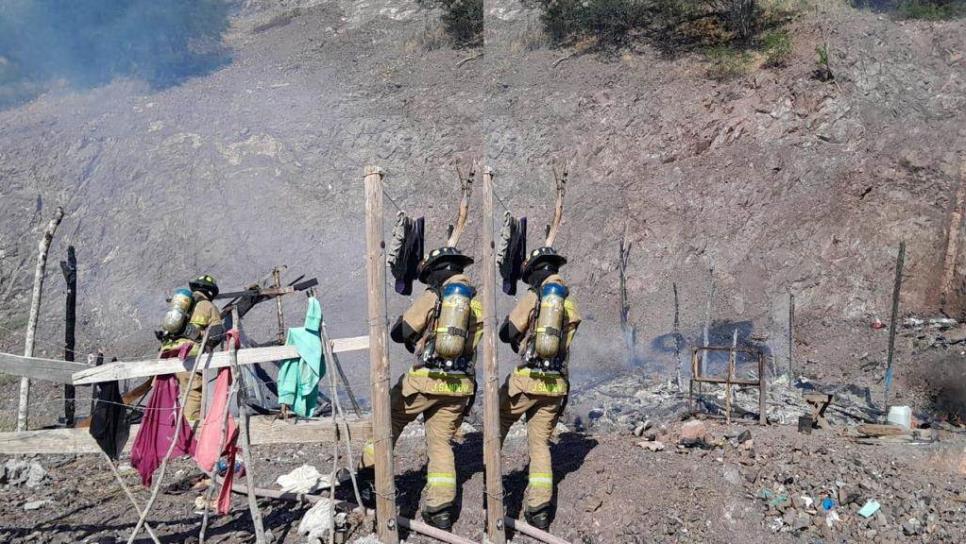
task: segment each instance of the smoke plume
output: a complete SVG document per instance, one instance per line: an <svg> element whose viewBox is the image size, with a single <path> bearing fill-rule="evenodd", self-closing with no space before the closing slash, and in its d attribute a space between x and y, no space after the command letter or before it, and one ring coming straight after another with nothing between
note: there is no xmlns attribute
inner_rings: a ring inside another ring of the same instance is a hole
<svg viewBox="0 0 966 544"><path fill-rule="evenodd" d="M228 26L229 5L226 0L24 0L4 0L0 5L0 108L7 107L30 99L53 86L66 83L75 87L94 87L120 77L144 80L157 89L176 84L190 77L209 72L229 61L221 42L221 36Z"/></svg>

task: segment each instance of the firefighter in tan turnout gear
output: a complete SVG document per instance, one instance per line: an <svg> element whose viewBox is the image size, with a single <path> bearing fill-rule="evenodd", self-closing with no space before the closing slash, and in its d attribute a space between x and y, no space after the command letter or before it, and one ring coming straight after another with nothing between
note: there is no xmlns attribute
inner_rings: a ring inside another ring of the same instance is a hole
<svg viewBox="0 0 966 544"><path fill-rule="evenodd" d="M522 417L526 416L530 463L524 515L529 524L541 529L548 529L551 520L554 482L549 443L568 395L567 362L570 347L581 319L576 303L558 272L567 261L551 247L542 247L530 253L523 265L522 280L531 287L500 326L499 338L521 356L522 362L510 375L500 391L501 439L505 439L512 424Z"/></svg>
<svg viewBox="0 0 966 544"><path fill-rule="evenodd" d="M452 526L457 489L457 474L451 441L461 425L475 392L474 365L476 349L482 335L482 307L464 269L474 261L453 247L443 247L432 252L419 266L418 279L428 287L393 325L390 334L392 340L403 345L416 356L416 362L390 391L393 446L405 426L423 413L428 456L427 479L423 495L425 503L422 514L426 522L438 528L449 530ZM374 448L371 441L365 445L360 473L365 491L371 496L374 459Z"/></svg>
<svg viewBox="0 0 966 544"><path fill-rule="evenodd" d="M219 344L226 336L220 312L212 301L220 291L214 278L207 274L190 281L187 289L178 289L170 300L171 306L163 318L161 330L156 332L156 336L162 343L162 358L177 357L182 354L182 350L189 350L184 355L194 357L199 354L201 342L207 332L206 349ZM201 373L196 373L186 399L184 409L184 415L191 425L199 421L203 379ZM187 387L191 371L176 373L182 390Z"/></svg>

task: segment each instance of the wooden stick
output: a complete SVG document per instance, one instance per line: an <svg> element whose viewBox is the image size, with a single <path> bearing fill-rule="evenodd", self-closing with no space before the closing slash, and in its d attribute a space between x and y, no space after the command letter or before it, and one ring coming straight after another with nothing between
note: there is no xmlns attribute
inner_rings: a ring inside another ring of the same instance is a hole
<svg viewBox="0 0 966 544"><path fill-rule="evenodd" d="M64 360L72 363L75 359L75 352L76 294L77 265L74 245L67 248L67 260L59 262L66 284L65 311L65 339ZM64 388L65 404L65 423L68 428L75 426L75 387L70 384L65 384Z"/></svg>
<svg viewBox="0 0 966 544"><path fill-rule="evenodd" d="M72 379L73 385L83 385L101 382L159 375L186 371L193 366L193 357L184 361L174 358L113 363L92 369L81 364L70 364L59 361L52 361L57 365L48 365L59 369L81 367L85 370L74 372ZM239 349L237 357L239 366L290 359L299 357L297 348L293 346L275 346L268 347ZM368 349L369 343L368 336L332 340L334 353ZM230 357L227 351L206 355L206 369L230 367ZM0 368L6 366L4 359L8 359L7 354L0 353ZM32 358L25 361L30 363L47 360Z"/></svg>
<svg viewBox="0 0 966 544"><path fill-rule="evenodd" d="M239 386L236 390L236 401L239 414L239 438L241 442L241 455L244 466L247 485L250 490L254 488L254 469L250 453L251 443L249 436L249 416L245 390ZM253 522L257 544L265 544L265 531L254 491L249 491L248 496L249 508ZM237 360L237 352L234 336L229 341L229 351L231 355L231 370L234 384L242 378ZM237 310L233 310L233 326L237 329L240 320ZM234 471L234 466L228 468Z"/></svg>
<svg viewBox="0 0 966 544"><path fill-rule="evenodd" d="M703 331L703 337L704 347L710 346L710 330L712 319L712 309L715 290L714 277L714 271L713 266L709 268L709 284L705 318L705 323ZM700 370L702 375L707 374L707 363L708 351L702 351ZM702 389L699 383L699 392Z"/></svg>
<svg viewBox="0 0 966 544"><path fill-rule="evenodd" d="M505 521L506 526L513 530L547 544L569 544L568 542L551 534L536 528L522 521L507 517Z"/></svg>
<svg viewBox="0 0 966 544"><path fill-rule="evenodd" d="M374 166L367 166L365 172L367 263L368 321L369 325L371 398L373 415L373 432L376 499L376 535L383 544L397 544L395 490L393 475L393 457L391 433L391 416L389 395L390 369L387 349L388 339L388 325L386 313L385 259L382 170Z"/></svg>
<svg viewBox="0 0 966 544"><path fill-rule="evenodd" d="M239 388L239 381L232 379L225 405L225 409L220 428L219 450L218 451L220 457L225 450L227 439L228 424L230 411L228 406L232 398L236 398ZM209 516L209 507L215 488L215 481L213 477L209 482L204 498L202 523L199 535L199 544L204 544ZM235 466L226 467L226 471L235 471ZM237 323L233 322L234 330L240 330ZM217 473L217 461L216 466L213 472ZM228 343L233 344L234 338Z"/></svg>
<svg viewBox="0 0 966 544"><path fill-rule="evenodd" d="M765 369L765 358L763 353L759 352L758 356L759 390L759 425L767 425L767 409L766 405L767 395L767 385Z"/></svg>
<svg viewBox="0 0 966 544"><path fill-rule="evenodd" d="M905 242L901 240L897 257L892 304L891 319L888 344L887 366L884 383L883 413L888 412L889 393L893 379L893 373L894 349L898 318L899 306L899 300L902 283L902 277L905 255Z"/></svg>
<svg viewBox="0 0 966 544"><path fill-rule="evenodd" d="M285 330L283 306L282 301L282 297L278 297L275 299L276 303L276 314L278 326L277 337L277 341L279 345L285 345ZM272 272L273 284L276 289L281 289L281 275L282 269L279 267L275 267Z"/></svg>
<svg viewBox="0 0 966 544"><path fill-rule="evenodd" d="M53 217L48 224L38 247L38 257L35 274L25 341L24 357L32 357L34 348L36 331L42 296L43 285L49 248L56 230L64 215L63 207L58 207ZM21 378L17 425L17 431L26 431L28 422L30 380L26 377Z"/></svg>
<svg viewBox="0 0 966 544"><path fill-rule="evenodd" d="M493 173L489 167L483 167L483 230L482 234L483 252L482 270L483 288L482 294L483 312L484 403L484 455L486 498L487 538L492 544L504 544L506 540L503 520L504 516L499 401L499 369L496 340L497 332L496 284L495 275L496 260L493 233L494 202L493 195Z"/></svg>
<svg viewBox="0 0 966 544"><path fill-rule="evenodd" d="M555 242L562 220L564 202L564 198L567 180L568 172L564 171L560 176L554 167L553 172L555 180L556 194L556 199L553 218L551 223L547 226L547 234L545 242L545 247L552 247Z"/></svg>
<svg viewBox="0 0 966 544"><path fill-rule="evenodd" d="M964 215L966 215L966 160L960 164L960 181L956 193L954 207L951 213L948 228L946 249L944 258L943 279L942 277L940 304L944 309L947 305L950 292L954 289L954 285L956 264L959 256L959 243L963 226Z"/></svg>
<svg viewBox="0 0 966 544"><path fill-rule="evenodd" d="M175 416L175 432L163 459L149 499L126 544L132 544L146 521L146 518L157 499L170 457L178 441L185 404L195 376L203 351L208 339L209 330L206 329L201 342L201 353L195 358L195 362L186 384L185 390L180 392L180 401Z"/></svg>
<svg viewBox="0 0 966 544"><path fill-rule="evenodd" d="M727 373L726 392L726 424L731 424L732 389L732 383L735 378L735 370L737 351L736 353L738 332L736 327L733 332L732 349L729 354Z"/></svg>
<svg viewBox="0 0 966 544"><path fill-rule="evenodd" d="M672 283L674 307L674 314L672 326L672 331L675 341L676 380L678 391L683 393L683 387L682 370L683 362L681 358L681 340L679 318L679 302L678 291L676 283Z"/></svg>
<svg viewBox="0 0 966 544"><path fill-rule="evenodd" d="M332 392L333 412L338 414L341 427L337 426L339 432L336 440L342 440L346 449L347 461L347 467L357 503L361 505L362 501L357 479L351 442L352 437L345 414L338 396L337 386L334 375L330 373L330 385ZM329 342L325 323L323 319L320 328L320 332L327 360L334 361L343 380L348 395L353 403L358 417L359 415L359 408L350 389L336 357Z"/></svg>
<svg viewBox="0 0 966 544"><path fill-rule="evenodd" d="M102 451L103 458L104 458L110 467L113 474L118 483L129 500L134 507L139 516L143 513L136 499L124 481L112 459L108 455ZM155 544L161 544L153 529L149 523L145 521L145 529L148 533L150 537Z"/></svg>
<svg viewBox="0 0 966 544"><path fill-rule="evenodd" d="M446 245L449 247L456 247L463 232L468 219L469 202L474 174L472 170L465 179L460 173L461 193L461 201L459 205L458 217L455 225L451 227L451 231Z"/></svg>
<svg viewBox="0 0 966 544"><path fill-rule="evenodd" d="M788 371L790 379L794 380L793 352L794 348L794 336L793 336L795 304L795 299L794 294L789 293L788 333Z"/></svg>

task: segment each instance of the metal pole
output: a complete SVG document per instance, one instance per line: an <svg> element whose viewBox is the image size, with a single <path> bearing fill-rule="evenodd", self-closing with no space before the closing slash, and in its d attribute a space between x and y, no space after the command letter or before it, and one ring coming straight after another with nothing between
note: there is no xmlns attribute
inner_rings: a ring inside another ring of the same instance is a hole
<svg viewBox="0 0 966 544"><path fill-rule="evenodd" d="M888 406L889 392L893 379L894 346L897 327L899 304L899 298L901 290L902 277L905 255L905 241L900 242L899 251L897 259L892 302L892 307L887 360L887 366L884 383L883 413L888 412Z"/></svg>
<svg viewBox="0 0 966 544"><path fill-rule="evenodd" d="M399 538L396 523L395 487L394 483L390 399L389 395L390 368L387 350L388 338L388 323L386 315L385 274L385 247L383 231L383 171L377 166L366 166L364 179L366 204L367 272L368 314L370 345L370 371L374 454L376 498L376 534L382 544L397 544Z"/></svg>
<svg viewBox="0 0 966 544"><path fill-rule="evenodd" d="M499 399L499 370L496 340L497 330L495 269L496 265L495 248L493 236L493 172L488 166L483 169L483 231L482 235L483 251L482 269L483 287L482 295L483 311L484 400L484 437L485 497L488 541L494 544L505 544L501 446Z"/></svg>

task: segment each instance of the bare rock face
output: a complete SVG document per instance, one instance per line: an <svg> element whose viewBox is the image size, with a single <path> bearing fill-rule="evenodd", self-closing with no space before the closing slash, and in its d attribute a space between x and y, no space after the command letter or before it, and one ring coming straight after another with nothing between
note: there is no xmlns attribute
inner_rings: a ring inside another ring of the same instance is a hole
<svg viewBox="0 0 966 544"><path fill-rule="evenodd" d="M40 487L49 479L46 471L38 462L14 459L10 459L0 467L0 484L5 484L13 486L24 486L31 489Z"/></svg>

